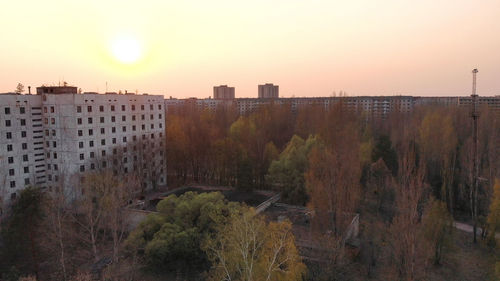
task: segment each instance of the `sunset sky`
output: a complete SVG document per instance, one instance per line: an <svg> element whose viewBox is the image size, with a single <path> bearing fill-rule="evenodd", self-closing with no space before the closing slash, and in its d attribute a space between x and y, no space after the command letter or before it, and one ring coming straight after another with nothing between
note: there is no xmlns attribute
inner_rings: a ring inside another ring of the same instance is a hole
<svg viewBox="0 0 500 281"><path fill-rule="evenodd" d="M127 1L119 0L21 0L11 1L3 0L0 6L0 92L13 92L18 82L34 87L44 84L57 84L64 80L87 91L105 92L107 82L109 91L128 90L177 97L207 97L212 94L212 85L226 84L236 87L236 97L257 97L257 84L268 82L280 85L280 96L329 96L334 91L344 90L350 95L470 95L472 68L479 68L478 89L480 95L500 95L500 0L345 0L341 1L297 0L184 0L180 1L156 0Z"/></svg>

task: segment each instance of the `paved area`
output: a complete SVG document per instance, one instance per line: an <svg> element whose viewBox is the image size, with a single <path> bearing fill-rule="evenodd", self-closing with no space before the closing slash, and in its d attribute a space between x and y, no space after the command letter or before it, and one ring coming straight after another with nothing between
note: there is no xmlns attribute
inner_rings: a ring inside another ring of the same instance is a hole
<svg viewBox="0 0 500 281"><path fill-rule="evenodd" d="M473 226L468 224L458 222L454 222L454 225L456 229L466 232L471 233L473 233ZM476 234L479 235L481 234L482 230L480 227L477 227L477 229ZM495 236L498 239L500 239L500 233L496 233Z"/></svg>

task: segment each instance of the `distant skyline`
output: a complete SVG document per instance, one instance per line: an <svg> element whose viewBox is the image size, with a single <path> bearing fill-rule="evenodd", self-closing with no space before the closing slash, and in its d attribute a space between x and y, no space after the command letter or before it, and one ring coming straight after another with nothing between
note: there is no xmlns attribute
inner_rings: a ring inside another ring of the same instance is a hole
<svg viewBox="0 0 500 281"><path fill-rule="evenodd" d="M463 0L371 0L331 1L267 0L241 1L233 0L139 1L93 0L81 1L45 0L6 1L0 10L0 93L14 91L18 82L34 88L43 84L57 84L64 81L88 91L105 92L107 81L109 91L126 91L164 95L178 98L193 97L204 98L213 95L213 86L225 84L235 87L236 97L257 97L257 84L272 83L280 86L280 97L329 96L334 92L345 91L350 95L413 95L417 96L454 95L469 95L471 91L471 69L478 68L478 94L483 95L500 95L500 0L467 1Z"/></svg>

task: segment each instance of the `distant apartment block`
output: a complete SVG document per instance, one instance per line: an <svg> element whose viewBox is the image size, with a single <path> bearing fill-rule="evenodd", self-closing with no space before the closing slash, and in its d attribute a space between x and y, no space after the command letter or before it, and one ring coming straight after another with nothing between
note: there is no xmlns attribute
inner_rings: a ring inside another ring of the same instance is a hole
<svg viewBox="0 0 500 281"><path fill-rule="evenodd" d="M258 85L258 98L265 99L275 98L279 98L279 86L268 83L267 83L263 85Z"/></svg>
<svg viewBox="0 0 500 281"><path fill-rule="evenodd" d="M0 189L0 196L4 200L15 199L23 188L30 185L37 186L50 190L63 186L69 192L78 193L73 188L74 180L80 180L79 175L87 171L110 169L116 174L138 173L141 185L145 189L166 184L166 161L162 147L164 146L165 113L163 96L145 95L127 95L86 93L78 94L75 87L39 87L35 95L0 94ZM146 170L144 166L146 161L148 165Z"/></svg>
<svg viewBox="0 0 500 281"><path fill-rule="evenodd" d="M219 100L231 100L235 99L235 88L233 87L229 87L226 85L222 85L218 86L214 86L213 91L213 95L214 99Z"/></svg>

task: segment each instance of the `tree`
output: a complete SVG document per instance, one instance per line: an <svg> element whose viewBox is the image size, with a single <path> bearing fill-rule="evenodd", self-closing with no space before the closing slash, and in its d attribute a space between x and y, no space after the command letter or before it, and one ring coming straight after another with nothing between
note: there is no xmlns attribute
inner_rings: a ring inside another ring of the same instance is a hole
<svg viewBox="0 0 500 281"><path fill-rule="evenodd" d="M440 265L443 258L447 251L450 251L453 245L453 233L454 227L453 225L454 221L447 208L446 203L433 198L429 203L429 207L427 213L423 217L422 224L424 237L432 248L432 260L435 265Z"/></svg>
<svg viewBox="0 0 500 281"><path fill-rule="evenodd" d="M489 209L489 214L487 218L488 232L488 237L487 235L488 243L493 246L496 246L496 239L495 235L500 229L500 181L498 178L495 182L493 197L490 204Z"/></svg>
<svg viewBox="0 0 500 281"><path fill-rule="evenodd" d="M20 83L18 83L18 85L16 87L15 93L20 94L24 92L24 85Z"/></svg>
<svg viewBox="0 0 500 281"><path fill-rule="evenodd" d="M385 164L391 171L393 175L397 175L397 169L398 163L397 156L396 152L392 146L390 138L385 135L383 135L378 138L375 146L372 153L372 162L375 162L382 158Z"/></svg>
<svg viewBox="0 0 500 281"><path fill-rule="evenodd" d="M44 199L44 194L40 189L32 187L28 187L21 192L19 197L12 206L12 215L5 221L6 225L2 229L1 236L3 248L0 248L1 257L0 274L9 271L11 267L16 267L22 273L35 274L37 277L39 273L40 255L39 239L41 232L40 225L42 221L43 215L41 206Z"/></svg>
<svg viewBox="0 0 500 281"><path fill-rule="evenodd" d="M319 141L317 137L309 136L308 140L304 140L295 134L291 139L286 147L280 155L278 160L272 161L266 178L270 185L281 191L283 200L292 204L305 205L308 199L305 186L305 180L304 175L307 170L309 153L314 146L319 145Z"/></svg>
<svg viewBox="0 0 500 281"><path fill-rule="evenodd" d="M306 267L301 261L295 244L290 221L266 223L263 217L256 216L252 209L247 209L241 216L233 217L230 223L224 226L212 237L207 238L204 242L203 247L212 265L209 275L208 280L242 280L247 281L292 280L302 280Z"/></svg>
<svg viewBox="0 0 500 281"><path fill-rule="evenodd" d="M396 182L396 196L395 200L396 214L393 219L390 227L393 262L395 266L395 274L398 279L407 281L418 280L423 273L421 269L423 268L425 262L423 258L426 254L421 251L426 248L419 234L421 228L420 221L421 215L420 208L425 189L424 180L425 171L422 163L417 162L415 148L409 143L406 152L400 156L397 181Z"/></svg>
<svg viewBox="0 0 500 281"><path fill-rule="evenodd" d="M147 264L152 270L159 272L174 268L179 270L191 268L196 266L202 268L207 265L207 259L199 244L210 234L215 232L217 228L227 224L230 218L240 213L240 203L228 202L221 193L216 192L199 194L192 192L187 192L180 196L171 195L161 201L157 206L158 214L152 214L135 229L131 233L125 243L132 252L143 253Z"/></svg>

